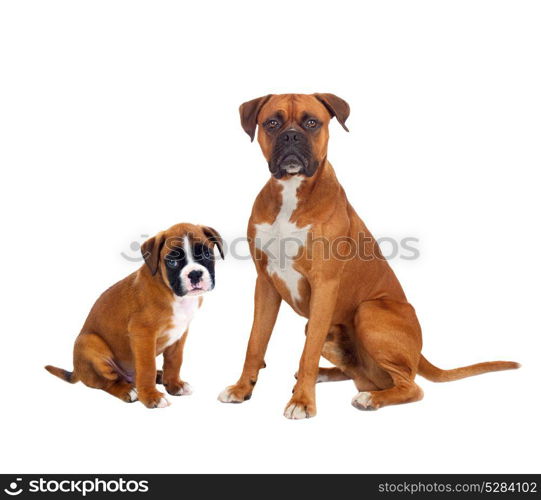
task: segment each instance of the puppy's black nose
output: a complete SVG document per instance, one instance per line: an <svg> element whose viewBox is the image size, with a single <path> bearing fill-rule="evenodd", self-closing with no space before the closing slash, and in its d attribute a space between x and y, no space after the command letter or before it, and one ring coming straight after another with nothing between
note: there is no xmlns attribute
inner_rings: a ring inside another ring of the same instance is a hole
<svg viewBox="0 0 541 500"><path fill-rule="evenodd" d="M300 139L300 133L296 130L287 130L281 134L279 140L283 143L294 143L299 141Z"/></svg>
<svg viewBox="0 0 541 500"><path fill-rule="evenodd" d="M204 273L200 270L192 270L188 275L188 277L190 280L192 284L197 284L200 280L203 274Z"/></svg>

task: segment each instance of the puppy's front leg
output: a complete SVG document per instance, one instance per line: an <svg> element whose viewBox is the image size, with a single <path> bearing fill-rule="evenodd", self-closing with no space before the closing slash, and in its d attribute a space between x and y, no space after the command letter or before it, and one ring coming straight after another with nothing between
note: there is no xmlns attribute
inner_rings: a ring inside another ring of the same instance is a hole
<svg viewBox="0 0 541 500"><path fill-rule="evenodd" d="M180 379L180 370L183 358L183 351L188 332L188 329L179 340L167 348L165 350L163 354L164 360L162 382L169 394L178 396L191 394L192 390L190 385Z"/></svg>
<svg viewBox="0 0 541 500"><path fill-rule="evenodd" d="M330 329L339 286L339 279L333 279L312 285L312 293L310 301L310 315L307 329L306 338L297 376L297 382L294 388L293 395L284 412L285 417L291 419L301 419L316 416L315 387L319 370L319 362L324 343Z"/></svg>
<svg viewBox="0 0 541 500"><path fill-rule="evenodd" d="M159 392L156 388L156 334L152 333L145 329L130 330L130 344L135 363L135 379L138 398L147 408L162 408L168 406L169 402L163 393Z"/></svg>

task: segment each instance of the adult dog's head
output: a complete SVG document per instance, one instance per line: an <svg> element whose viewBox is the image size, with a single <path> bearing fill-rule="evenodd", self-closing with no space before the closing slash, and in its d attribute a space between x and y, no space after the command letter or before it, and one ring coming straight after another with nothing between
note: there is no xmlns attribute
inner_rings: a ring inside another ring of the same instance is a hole
<svg viewBox="0 0 541 500"><path fill-rule="evenodd" d="M324 93L318 93L310 95L298 94L267 95L244 103L239 107L242 127L252 140L258 127L258 141L269 166L270 173L278 179L288 175L303 175L309 177L313 176L326 159L329 134L328 125L331 118L335 117L345 130L348 130L345 123L349 115L349 106L347 102L334 94Z"/></svg>

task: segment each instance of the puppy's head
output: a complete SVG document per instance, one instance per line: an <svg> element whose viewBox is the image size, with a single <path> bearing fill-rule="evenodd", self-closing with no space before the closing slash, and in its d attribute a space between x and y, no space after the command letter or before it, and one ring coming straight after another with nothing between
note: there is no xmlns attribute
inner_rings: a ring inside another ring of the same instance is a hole
<svg viewBox="0 0 541 500"><path fill-rule="evenodd" d="M347 102L333 94L324 93L311 95L297 94L268 95L243 103L240 107L241 125L252 140L258 127L258 141L269 166L269 170L274 177L279 179L285 176L298 175L312 177L326 159L329 134L328 123L335 116L344 129L348 130L345 123L349 115L349 106Z"/></svg>
<svg viewBox="0 0 541 500"><path fill-rule="evenodd" d="M187 296L200 295L213 289L215 285L214 247L217 247L222 258L224 257L222 239L218 232L211 227L182 223L171 227L146 241L141 248L142 255L152 275L162 279L176 296Z"/></svg>

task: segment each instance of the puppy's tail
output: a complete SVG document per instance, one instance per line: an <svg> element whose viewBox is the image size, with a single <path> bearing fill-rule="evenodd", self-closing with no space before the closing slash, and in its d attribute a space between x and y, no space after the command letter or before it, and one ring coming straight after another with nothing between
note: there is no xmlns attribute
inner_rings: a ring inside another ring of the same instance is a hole
<svg viewBox="0 0 541 500"><path fill-rule="evenodd" d="M79 379L75 373L56 367L49 365L45 366L45 368L48 372L56 376L65 381L73 384L79 381Z"/></svg>
<svg viewBox="0 0 541 500"><path fill-rule="evenodd" d="M441 369L433 365L422 355L418 367L418 373L427 379L434 382L445 382L457 380L464 378L489 372L507 370L520 368L520 364L515 362L507 361L499 361L485 362L448 370Z"/></svg>

